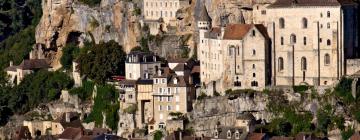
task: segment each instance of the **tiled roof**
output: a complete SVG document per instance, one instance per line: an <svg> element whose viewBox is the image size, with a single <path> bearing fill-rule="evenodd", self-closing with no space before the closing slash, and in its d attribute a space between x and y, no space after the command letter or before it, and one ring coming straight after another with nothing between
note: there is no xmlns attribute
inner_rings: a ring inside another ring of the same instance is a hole
<svg viewBox="0 0 360 140"><path fill-rule="evenodd" d="M275 136L270 139L271 140L294 140L294 137L287 137L279 136Z"/></svg>
<svg viewBox="0 0 360 140"><path fill-rule="evenodd" d="M194 66L192 69L191 73L200 73L200 66Z"/></svg>
<svg viewBox="0 0 360 140"><path fill-rule="evenodd" d="M79 121L79 117L77 113L73 112L69 112L70 118L70 122L67 122L66 119L66 113L64 113L59 117L55 120L53 121L56 122L60 123L63 127L65 129L69 127L76 128L83 128L83 127L80 120Z"/></svg>
<svg viewBox="0 0 360 140"><path fill-rule="evenodd" d="M170 63L186 63L190 60L187 58L171 58L167 60L169 64Z"/></svg>
<svg viewBox="0 0 360 140"><path fill-rule="evenodd" d="M64 133L60 134L59 139L73 139L77 137L78 135L82 135L82 131L81 128L76 128L68 127L70 128L66 128L63 132Z"/></svg>
<svg viewBox="0 0 360 140"><path fill-rule="evenodd" d="M277 0L277 1L269 6L269 8L279 8L286 7L303 6L334 6L349 5L356 4L351 0Z"/></svg>
<svg viewBox="0 0 360 140"><path fill-rule="evenodd" d="M44 68L50 68L49 62L45 59L32 59L28 60L23 60L23 61L18 67L23 70L41 69Z"/></svg>
<svg viewBox="0 0 360 140"><path fill-rule="evenodd" d="M189 67L187 65L183 63L179 63L175 68L172 69L175 71L180 71L189 70Z"/></svg>
<svg viewBox="0 0 360 140"><path fill-rule="evenodd" d="M241 40L247 35L250 30L254 27L259 30L259 31L264 37L268 39L269 38L266 27L260 24L228 24L225 28L223 39L228 40ZM214 27L206 34L205 35L206 38L211 38L215 39L219 37L217 36L220 36L221 32L221 28L217 27Z"/></svg>
<svg viewBox="0 0 360 140"><path fill-rule="evenodd" d="M360 140L360 136L359 132L355 132L350 138L350 140Z"/></svg>
<svg viewBox="0 0 360 140"><path fill-rule="evenodd" d="M247 138L247 139L252 140L261 140L267 135L264 133L250 133Z"/></svg>

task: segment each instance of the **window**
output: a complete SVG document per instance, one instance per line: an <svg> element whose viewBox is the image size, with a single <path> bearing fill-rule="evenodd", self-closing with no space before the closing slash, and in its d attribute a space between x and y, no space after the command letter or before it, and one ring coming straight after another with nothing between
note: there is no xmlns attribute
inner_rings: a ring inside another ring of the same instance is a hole
<svg viewBox="0 0 360 140"><path fill-rule="evenodd" d="M330 23L327 23L327 28L330 29Z"/></svg>
<svg viewBox="0 0 360 140"><path fill-rule="evenodd" d="M158 83L158 79L155 79L155 84L157 84Z"/></svg>
<svg viewBox="0 0 360 140"><path fill-rule="evenodd" d="M302 21L302 28L304 28L304 29L308 27L308 20L305 18L303 18Z"/></svg>
<svg viewBox="0 0 360 140"><path fill-rule="evenodd" d="M323 16L323 14L321 12L320 15L321 19Z"/></svg>
<svg viewBox="0 0 360 140"><path fill-rule="evenodd" d="M253 77L256 77L256 75L257 74L253 73Z"/></svg>
<svg viewBox="0 0 360 140"><path fill-rule="evenodd" d="M330 63L330 55L326 53L324 57L324 61L325 65L329 65Z"/></svg>
<svg viewBox="0 0 360 140"><path fill-rule="evenodd" d="M284 69L284 62L282 57L278 58L278 69L279 71L283 71Z"/></svg>
<svg viewBox="0 0 360 140"><path fill-rule="evenodd" d="M252 87L258 87L258 82L256 81L252 81L251 84Z"/></svg>
<svg viewBox="0 0 360 140"><path fill-rule="evenodd" d="M163 110L162 109L162 106L160 104L159 106L159 111Z"/></svg>
<svg viewBox="0 0 360 140"><path fill-rule="evenodd" d="M235 81L234 84L234 86L239 87L241 87L241 82L239 81Z"/></svg>
<svg viewBox="0 0 360 140"><path fill-rule="evenodd" d="M256 55L256 50L254 48L252 51L252 55Z"/></svg>
<svg viewBox="0 0 360 140"><path fill-rule="evenodd" d="M266 10L262 10L261 13L262 15L266 15Z"/></svg>
<svg viewBox="0 0 360 140"><path fill-rule="evenodd" d="M230 139L231 137L231 131L228 131L227 134L227 138Z"/></svg>
<svg viewBox="0 0 360 140"><path fill-rule="evenodd" d="M284 45L284 38L282 36L280 39L281 45Z"/></svg>
<svg viewBox="0 0 360 140"><path fill-rule="evenodd" d="M134 97L132 95L128 95L128 98L131 99Z"/></svg>
<svg viewBox="0 0 360 140"><path fill-rule="evenodd" d="M239 139L240 137L239 132L236 132L235 135L235 139Z"/></svg>
<svg viewBox="0 0 360 140"><path fill-rule="evenodd" d="M254 65L253 63L252 68L255 69L255 64Z"/></svg>
<svg viewBox="0 0 360 140"><path fill-rule="evenodd" d="M159 122L159 127L160 129L164 129L165 127L165 123L161 122L160 124ZM161 115L162 117L162 114Z"/></svg>
<svg viewBox="0 0 360 140"><path fill-rule="evenodd" d="M307 61L305 57L302 57L301 60L301 70L307 70Z"/></svg>
<svg viewBox="0 0 360 140"><path fill-rule="evenodd" d="M329 38L327 41L327 46L330 46L331 44L331 42Z"/></svg>
<svg viewBox="0 0 360 140"><path fill-rule="evenodd" d="M279 28L281 29L285 28L285 22L284 18L280 18L279 21Z"/></svg>
<svg viewBox="0 0 360 140"><path fill-rule="evenodd" d="M168 104L167 109L168 111L172 110L171 106L169 105Z"/></svg>
<svg viewBox="0 0 360 140"><path fill-rule="evenodd" d="M215 132L214 136L216 137L214 138L218 138L218 132Z"/></svg>
<svg viewBox="0 0 360 140"><path fill-rule="evenodd" d="M162 79L162 83L165 83L165 79Z"/></svg>
<svg viewBox="0 0 360 140"><path fill-rule="evenodd" d="M256 31L254 29L252 32L252 36L255 36L256 35Z"/></svg>
<svg viewBox="0 0 360 140"><path fill-rule="evenodd" d="M168 102L171 102L172 101L172 97L168 97Z"/></svg>
<svg viewBox="0 0 360 140"><path fill-rule="evenodd" d="M304 36L303 41L304 45L307 45L307 38L305 37Z"/></svg>
<svg viewBox="0 0 360 140"><path fill-rule="evenodd" d="M296 35L295 34L291 34L290 39L290 44L296 44Z"/></svg>
<svg viewBox="0 0 360 140"><path fill-rule="evenodd" d="M322 38L319 38L319 42L321 43L322 42Z"/></svg>
<svg viewBox="0 0 360 140"><path fill-rule="evenodd" d="M330 18L330 11L327 11L327 17Z"/></svg>

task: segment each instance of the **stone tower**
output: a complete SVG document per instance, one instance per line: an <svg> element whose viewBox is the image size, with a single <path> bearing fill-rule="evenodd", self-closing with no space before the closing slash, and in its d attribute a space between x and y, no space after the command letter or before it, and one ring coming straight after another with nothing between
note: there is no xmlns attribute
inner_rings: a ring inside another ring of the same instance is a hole
<svg viewBox="0 0 360 140"><path fill-rule="evenodd" d="M208 13L207 9L204 3L202 6L202 7L199 17L198 23L198 27L200 35L200 38L203 38L204 37L204 33L211 29L212 20Z"/></svg>

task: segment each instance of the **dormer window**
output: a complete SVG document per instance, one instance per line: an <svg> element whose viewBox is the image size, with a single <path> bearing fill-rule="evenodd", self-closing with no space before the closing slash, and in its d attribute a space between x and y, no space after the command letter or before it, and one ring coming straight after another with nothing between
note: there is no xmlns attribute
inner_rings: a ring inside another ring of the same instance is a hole
<svg viewBox="0 0 360 140"><path fill-rule="evenodd" d="M235 133L235 139L239 139L240 137L240 135L238 131Z"/></svg>
<svg viewBox="0 0 360 140"><path fill-rule="evenodd" d="M218 132L217 131L214 133L214 137L217 138L218 138Z"/></svg>
<svg viewBox="0 0 360 140"><path fill-rule="evenodd" d="M174 80L174 84L177 84L178 82L176 78Z"/></svg>
<svg viewBox="0 0 360 140"><path fill-rule="evenodd" d="M231 137L231 133L230 129L227 133L227 138L230 139Z"/></svg>

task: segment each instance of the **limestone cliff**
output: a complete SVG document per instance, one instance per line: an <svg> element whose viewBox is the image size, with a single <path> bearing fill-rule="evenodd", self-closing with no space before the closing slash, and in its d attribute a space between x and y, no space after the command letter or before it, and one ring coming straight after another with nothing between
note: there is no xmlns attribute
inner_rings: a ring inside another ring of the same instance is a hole
<svg viewBox="0 0 360 140"><path fill-rule="evenodd" d="M68 42L76 41L80 43L86 39L98 43L101 41L115 40L121 44L127 52L137 45L137 39L140 35L140 25L138 21L139 16L134 15L134 9L137 3L118 0L102 0L100 6L94 7L90 7L74 0L42 0L43 15L36 29L36 43L45 44L46 47L54 49L63 46Z"/></svg>

